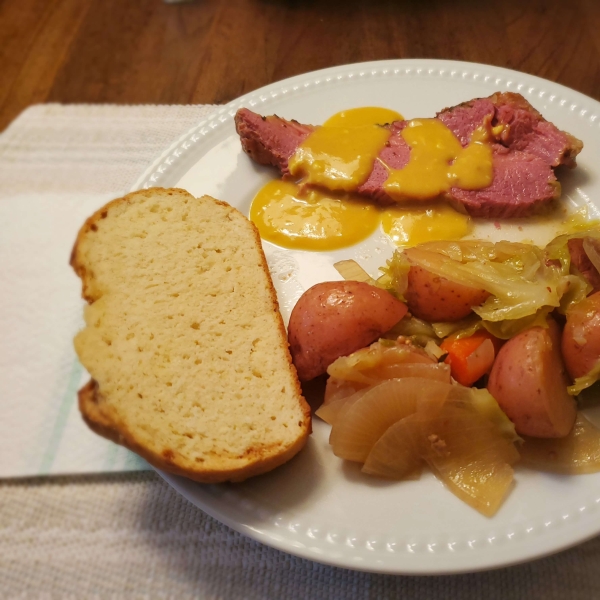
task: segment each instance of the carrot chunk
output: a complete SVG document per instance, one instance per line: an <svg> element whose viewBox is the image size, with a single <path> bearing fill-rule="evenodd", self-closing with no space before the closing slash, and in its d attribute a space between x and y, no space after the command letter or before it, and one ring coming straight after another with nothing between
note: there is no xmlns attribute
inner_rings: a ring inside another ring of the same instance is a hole
<svg viewBox="0 0 600 600"><path fill-rule="evenodd" d="M441 343L441 348L448 353L444 362L450 366L452 376L459 384L469 387L490 370L495 358L496 353L503 342L485 330L481 330L468 337L462 338L447 338Z"/></svg>

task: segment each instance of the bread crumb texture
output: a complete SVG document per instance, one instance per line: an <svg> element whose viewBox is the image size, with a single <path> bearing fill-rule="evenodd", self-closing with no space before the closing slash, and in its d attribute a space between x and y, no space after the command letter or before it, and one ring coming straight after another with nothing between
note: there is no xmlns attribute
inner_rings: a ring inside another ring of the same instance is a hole
<svg viewBox="0 0 600 600"><path fill-rule="evenodd" d="M302 397L287 346L287 339L256 228L240 213L228 205L208 197L197 199L183 190L155 188L134 193L113 202L96 213L83 226L73 252L72 263L83 282L83 295L90 303L85 310L85 328L75 338L76 352L96 383L95 407L118 435L114 436L156 465L201 481L238 480L267 470L289 459L303 446L310 429L310 410Z"/></svg>

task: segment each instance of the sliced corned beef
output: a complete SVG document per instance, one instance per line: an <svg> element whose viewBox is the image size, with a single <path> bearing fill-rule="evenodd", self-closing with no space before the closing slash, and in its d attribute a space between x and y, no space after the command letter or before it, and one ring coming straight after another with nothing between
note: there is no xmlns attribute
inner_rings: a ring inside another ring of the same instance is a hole
<svg viewBox="0 0 600 600"><path fill-rule="evenodd" d="M384 165L394 169L401 169L408 163L410 156L410 148L403 138L401 134L408 121L397 121L388 126L391 132L386 146L380 151L379 156L380 161L375 161L373 169L367 180L363 184L358 187L358 192L373 198L382 205L393 204L396 202L383 190L383 185L388 176L388 171Z"/></svg>
<svg viewBox="0 0 600 600"><path fill-rule="evenodd" d="M477 190L465 190L453 187L448 194L448 200L463 206L471 216L486 218L509 218L526 217L537 213L552 200L560 197L560 186L552 169L541 159L531 154L518 151L505 153L494 153L493 165L494 175L492 183L489 187Z"/></svg>
<svg viewBox="0 0 600 600"><path fill-rule="evenodd" d="M479 127L487 123L491 123L495 114L495 106L488 97L484 99L476 99L449 109L445 109L435 116L450 129L459 140L464 147L468 144L474 131Z"/></svg>
<svg viewBox="0 0 600 600"><path fill-rule="evenodd" d="M488 98L473 100L451 108L445 109L437 115L458 137L463 145L467 144L473 130L488 117L493 127L503 126L502 131L498 134L497 141L509 149L527 152L539 157L552 167L560 165L575 166L575 158L583 146L580 141L544 119L540 113L520 94L506 92L494 94Z"/></svg>
<svg viewBox="0 0 600 600"><path fill-rule="evenodd" d="M275 115L264 117L245 108L238 110L235 117L236 131L240 137L243 149L251 158L260 164L276 166L284 176L288 174L288 161L299 146L316 127L308 125L303 125L294 120L288 121L280 118Z"/></svg>
<svg viewBox="0 0 600 600"><path fill-rule="evenodd" d="M473 216L489 218L525 217L539 212L549 203L560 196L560 186L552 169L559 165L575 166L575 158L582 148L582 143L568 133L563 132L547 121L518 93L497 93L487 98L477 99L441 111L436 117L452 130L464 147L468 144L473 133L480 125L489 124L494 128L496 137L493 143L493 159L494 177L491 186L478 190L466 190L454 187L445 195L450 202L462 206ZM262 117L246 109L239 109L234 121L244 149L258 163L276 166L284 176L288 174L288 160L315 127L275 117ZM381 204L396 203L384 190L383 185L389 175L384 165L396 169L402 169L409 161L410 149L402 137L401 132L407 121L399 121L385 126L390 129L390 138L380 154L367 181L358 187L358 192L371 197Z"/></svg>

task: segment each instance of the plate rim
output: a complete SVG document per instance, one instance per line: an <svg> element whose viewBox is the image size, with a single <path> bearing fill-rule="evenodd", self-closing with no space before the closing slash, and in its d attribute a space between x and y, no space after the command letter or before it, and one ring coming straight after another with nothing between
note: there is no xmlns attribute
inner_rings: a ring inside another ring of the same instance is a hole
<svg viewBox="0 0 600 600"><path fill-rule="evenodd" d="M550 557L578 546L598 536L599 530L586 534L556 547L552 546L532 555L523 552L503 561L483 560L478 564L469 566L466 563L462 566L453 565L434 569L417 566L406 568L399 568L393 565L353 562L346 557L340 558L318 552L314 548L300 542L291 542L287 539L272 535L237 520L207 504L203 504L185 489L187 485L193 485L197 483L179 476L152 467L163 480L179 494L196 507L215 520L239 533L276 550L287 553L302 559L313 561L326 566L382 575L425 576L441 576L477 573L503 569Z"/></svg>
<svg viewBox="0 0 600 600"><path fill-rule="evenodd" d="M222 106L215 106L215 110L172 142L141 174L132 187L131 191L158 185L183 154L191 149L196 143L210 136L210 132L231 120L237 109L243 105L254 107L287 92L287 87L295 91L315 85L320 85L323 78L329 83L328 77L372 76L387 69L392 71L391 76L418 75L424 70L430 75L437 70L437 76L447 72L449 77L466 79L467 74L471 76L471 81L477 81L475 71L482 71L497 76L493 84L500 89L519 92L529 98L537 90L538 97L554 102L559 91L563 97L558 99L561 105L568 103L571 111L579 111L582 118L592 111L587 117L593 125L600 125L600 102L561 84L533 75L497 66L470 62L435 59L392 59L341 65L301 74L275 82L239 97ZM494 553L484 553L490 560L484 560L475 566L459 563L443 568L431 568L431 561L424 561L424 568L405 568L392 565L354 563L345 556L338 558L312 552L309 547L285 539L277 540L266 532L244 524L215 509L188 492L176 476L157 470L162 478L176 491L213 518L237 531L271 547L300 557L332 566L376 573L411 575L441 575L474 572L506 567L545 557L570 548L594 537L600 533L600 527L569 539L556 542L541 550L516 552L514 559L494 560ZM549 85L558 92L549 94L543 88ZM407 554L397 554L398 562ZM597 507L600 502L598 497L595 502ZM486 75L486 83L490 76Z"/></svg>

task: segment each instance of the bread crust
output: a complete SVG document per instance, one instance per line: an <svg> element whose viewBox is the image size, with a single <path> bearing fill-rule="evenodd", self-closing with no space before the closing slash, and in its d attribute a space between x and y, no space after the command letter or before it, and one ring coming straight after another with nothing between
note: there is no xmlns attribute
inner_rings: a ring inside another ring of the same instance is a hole
<svg viewBox="0 0 600 600"><path fill-rule="evenodd" d="M103 412L101 408L101 399L98 383L92 379L78 392L79 409L86 424L97 434L129 449L140 456L155 468L202 483L240 482L252 477L268 472L290 460L303 448L310 433L310 426L306 428L302 436L291 446L281 453L267 457L261 457L262 452L257 452L257 459L242 468L223 470L197 470L193 471L180 467L167 457L152 452L138 443L128 430L121 425L116 425ZM307 404L308 415L310 419L310 409Z"/></svg>
<svg viewBox="0 0 600 600"><path fill-rule="evenodd" d="M287 333L280 314L276 293L271 280L259 233L254 224L247 220L251 227L256 247L259 251L262 268L267 277L269 298L277 320L278 333L286 353L287 365L291 374L302 417L297 438L293 443L284 447L263 445L259 447L249 447L244 454L244 465L233 468L211 468L186 461L180 454L165 450L159 453L139 442L126 423L116 417L107 405L102 392L102 382L92 379L78 392L79 408L85 422L96 433L135 452L156 468L203 483L236 482L270 471L288 461L303 448L311 432L311 409L302 395L302 391L287 343ZM180 189L152 188L131 193L121 198L111 201L88 218L79 231L71 255L70 264L82 281L82 297L91 305L97 300L91 284L94 275L80 254L81 243L91 233L97 231L99 222L107 218L112 210L135 201L142 195L150 197L158 193L171 194L183 194L194 200L193 196ZM222 201L211 199L218 205L230 209L227 218L241 217L246 219L239 211Z"/></svg>

